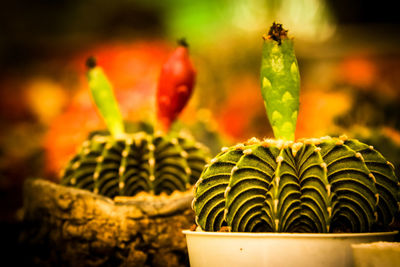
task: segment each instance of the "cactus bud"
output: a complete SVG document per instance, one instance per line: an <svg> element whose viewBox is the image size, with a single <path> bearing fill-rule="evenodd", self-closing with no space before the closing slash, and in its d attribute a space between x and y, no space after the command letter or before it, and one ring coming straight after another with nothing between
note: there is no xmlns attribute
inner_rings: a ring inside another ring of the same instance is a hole
<svg viewBox="0 0 400 267"><path fill-rule="evenodd" d="M167 131L188 102L192 92L195 82L196 72L190 60L186 41L180 40L178 46L162 67L157 90L157 117L163 129Z"/></svg>
<svg viewBox="0 0 400 267"><path fill-rule="evenodd" d="M270 29L268 35L264 35L264 39L262 55L261 70L261 90L268 117L276 139L294 140L294 136L296 125L299 106L299 97L300 79L297 61L294 51L293 42L287 35L287 31L283 29L281 24L274 23Z"/></svg>
<svg viewBox="0 0 400 267"><path fill-rule="evenodd" d="M87 60L86 64L88 68L87 75L90 90L94 101L101 116L104 120L109 130L114 137L121 137L124 133L124 126L122 117L116 100L113 91L112 85L108 80L102 69L96 64L96 60L92 57Z"/></svg>

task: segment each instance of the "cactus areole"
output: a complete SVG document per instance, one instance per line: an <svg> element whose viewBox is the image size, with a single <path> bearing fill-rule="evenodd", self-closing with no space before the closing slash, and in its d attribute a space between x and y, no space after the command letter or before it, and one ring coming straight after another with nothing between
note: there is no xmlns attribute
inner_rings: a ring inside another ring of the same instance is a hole
<svg viewBox="0 0 400 267"><path fill-rule="evenodd" d="M299 105L299 74L292 41L280 24L274 23L264 40L261 73L261 89L270 122L276 139L259 140L255 138L229 148L225 147L205 168L195 186L195 195L192 206L196 214L196 224L204 231L261 232L309 232L313 233L387 231L399 209L399 182L394 173L394 166L389 162L373 147L346 136L303 139L294 141L294 133Z"/></svg>

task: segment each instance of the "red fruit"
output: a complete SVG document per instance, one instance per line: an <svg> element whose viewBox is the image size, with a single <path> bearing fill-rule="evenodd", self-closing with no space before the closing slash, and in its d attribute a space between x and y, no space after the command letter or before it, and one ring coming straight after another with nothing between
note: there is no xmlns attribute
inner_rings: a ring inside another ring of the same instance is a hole
<svg viewBox="0 0 400 267"><path fill-rule="evenodd" d="M187 45L184 41L181 41L176 49L164 64L161 71L157 92L157 114L158 120L166 132L185 106L191 96L195 81L196 72L190 60Z"/></svg>

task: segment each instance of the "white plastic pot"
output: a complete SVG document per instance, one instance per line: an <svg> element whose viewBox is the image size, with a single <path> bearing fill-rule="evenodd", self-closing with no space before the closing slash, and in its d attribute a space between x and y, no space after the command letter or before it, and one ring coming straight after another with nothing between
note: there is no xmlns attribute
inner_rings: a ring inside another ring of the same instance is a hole
<svg viewBox="0 0 400 267"><path fill-rule="evenodd" d="M371 243L353 244L352 247L354 263L354 267L381 267L400 266L400 242L375 242Z"/></svg>
<svg viewBox="0 0 400 267"><path fill-rule="evenodd" d="M308 267L351 267L353 262L351 244L364 243L380 241L393 241L395 236L399 232L366 233L346 234L303 234L281 233L234 233L212 232L198 232L185 230L183 232L186 236L191 267L209 267L216 266L221 267L225 266L229 267L244 266L272 266L277 267L294 266L299 267L303 266Z"/></svg>

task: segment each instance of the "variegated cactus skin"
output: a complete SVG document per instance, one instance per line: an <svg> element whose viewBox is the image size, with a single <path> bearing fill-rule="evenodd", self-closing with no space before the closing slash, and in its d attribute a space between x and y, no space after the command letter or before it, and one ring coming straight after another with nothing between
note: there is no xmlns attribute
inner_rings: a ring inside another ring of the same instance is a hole
<svg viewBox="0 0 400 267"><path fill-rule="evenodd" d="M295 132L299 106L300 75L297 61L294 50L294 45L293 40L287 36L287 30L283 29L281 24L273 23L268 33L262 37L264 38L260 75L261 91L269 120L276 139L282 139L292 141L295 139Z"/></svg>
<svg viewBox="0 0 400 267"><path fill-rule="evenodd" d="M192 206L196 214L196 222L204 231L219 231L224 225L233 232L316 232L320 233L335 232L367 232L385 229L392 221L398 209L399 193L399 184L394 172L394 167L376 149L357 140L343 136L339 138L325 137L318 139L304 139L297 142L267 139L260 141L254 138L245 143L229 148L225 148L207 165L195 186L195 196Z"/></svg>
<svg viewBox="0 0 400 267"><path fill-rule="evenodd" d="M89 190L96 193L110 197L121 196L132 196L142 191L158 194L164 192L169 194L176 190L185 191L195 183L200 175L209 155L208 149L204 146L185 136L173 137L160 134L152 135L142 132L134 134L126 134L123 138L116 139L109 136L96 135L90 139L84 142L78 154L70 160L62 175L61 184Z"/></svg>

